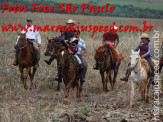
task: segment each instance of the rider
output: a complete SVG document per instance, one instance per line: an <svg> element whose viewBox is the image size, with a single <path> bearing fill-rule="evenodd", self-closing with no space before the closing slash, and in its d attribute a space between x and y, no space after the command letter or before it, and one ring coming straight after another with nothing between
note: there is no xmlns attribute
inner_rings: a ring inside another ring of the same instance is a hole
<svg viewBox="0 0 163 122"><path fill-rule="evenodd" d="M78 46L77 44L78 48L77 55L80 59L82 63L82 72L81 70L82 77L82 81L85 81L85 77L87 69L86 70L86 65L82 57L84 54L85 52L86 54L86 45L84 41L84 39L83 41L80 37L80 33L79 31L76 37L76 38L80 38L78 40Z"/></svg>
<svg viewBox="0 0 163 122"><path fill-rule="evenodd" d="M135 51L136 51L140 50L140 54L141 58L144 58L149 64L151 68L152 72L152 77L153 81L152 79L152 84L154 84L154 68L151 58L152 44L151 45L150 40L148 34L144 33L141 35L141 40L139 44L136 48ZM131 73L127 70L125 75L126 76L120 79L120 80L125 81L127 82L130 74ZM132 65L130 63L129 62L128 66Z"/></svg>
<svg viewBox="0 0 163 122"><path fill-rule="evenodd" d="M71 38L73 38L77 33L77 31L76 30L72 31L73 30L68 31L68 27L73 25L74 26L75 25L75 21L71 19L70 19L66 22L67 28L66 26L66 31L65 32L61 31L61 34L56 37L64 40L65 40L65 43L69 43ZM56 56L52 54L53 55L51 55L49 60L43 60L49 65L50 65L52 61L56 58Z"/></svg>
<svg viewBox="0 0 163 122"><path fill-rule="evenodd" d="M103 36L103 43L102 41L103 45L109 44L113 45L116 51L118 56L118 60L119 60L120 54L118 50L116 48L119 43L119 35L114 31L118 29L117 28L115 25L113 31L109 31L104 33ZM97 59L96 62L94 66L93 65L93 69L98 70L99 69L99 65ZM117 66L118 65L118 61L117 60L115 65Z"/></svg>
<svg viewBox="0 0 163 122"><path fill-rule="evenodd" d="M25 21L27 21L27 25L26 26L27 30L26 31L24 30L20 33L26 33L26 38L29 43L32 44L33 47L36 53L36 62L37 62L35 66L36 67L38 67L38 62L40 58L40 54L39 50L41 45L41 38L39 32L35 30L34 32L34 26L32 24L32 19L29 18ZM18 64L18 55L19 49L17 45L15 45L15 50L16 48L15 55L15 61L13 63L14 66L17 66ZM36 39L38 42L38 47L35 41Z"/></svg>

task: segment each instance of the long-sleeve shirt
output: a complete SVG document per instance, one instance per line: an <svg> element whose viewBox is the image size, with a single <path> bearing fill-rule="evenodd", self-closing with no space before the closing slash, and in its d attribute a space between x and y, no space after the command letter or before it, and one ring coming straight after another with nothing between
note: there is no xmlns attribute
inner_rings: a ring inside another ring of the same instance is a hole
<svg viewBox="0 0 163 122"><path fill-rule="evenodd" d="M27 31L24 31L24 30L20 33L25 33L26 32L26 38L31 39L37 40L39 45L40 43L41 45L41 37L38 31L35 30L35 32L32 30L34 30L34 26L32 24L27 30ZM27 24L26 27L27 29Z"/></svg>
<svg viewBox="0 0 163 122"><path fill-rule="evenodd" d="M81 37L78 42L78 46L77 44L78 48L77 54L81 54L81 50L84 49L86 49L86 45L84 41L83 39L82 41Z"/></svg>
<svg viewBox="0 0 163 122"><path fill-rule="evenodd" d="M146 57L150 55L151 57L152 45L150 42L148 46L148 51L142 56L145 57ZM139 44L135 49L135 51L138 51L140 48Z"/></svg>

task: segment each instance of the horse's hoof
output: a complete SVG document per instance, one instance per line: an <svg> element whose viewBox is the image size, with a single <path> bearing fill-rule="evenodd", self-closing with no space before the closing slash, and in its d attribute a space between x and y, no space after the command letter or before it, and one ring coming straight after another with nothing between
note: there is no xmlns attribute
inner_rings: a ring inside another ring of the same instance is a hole
<svg viewBox="0 0 163 122"><path fill-rule="evenodd" d="M63 100L64 104L68 104L70 102L68 98L66 98Z"/></svg>
<svg viewBox="0 0 163 122"><path fill-rule="evenodd" d="M60 87L58 90L58 88L54 91L58 91L59 92L60 91Z"/></svg>
<svg viewBox="0 0 163 122"><path fill-rule="evenodd" d="M81 102L83 100L81 98L77 98L77 102Z"/></svg>
<svg viewBox="0 0 163 122"><path fill-rule="evenodd" d="M109 92L108 88L107 90L106 88L105 92Z"/></svg>
<svg viewBox="0 0 163 122"><path fill-rule="evenodd" d="M129 109L133 108L133 105L129 105L128 108L131 108Z"/></svg>

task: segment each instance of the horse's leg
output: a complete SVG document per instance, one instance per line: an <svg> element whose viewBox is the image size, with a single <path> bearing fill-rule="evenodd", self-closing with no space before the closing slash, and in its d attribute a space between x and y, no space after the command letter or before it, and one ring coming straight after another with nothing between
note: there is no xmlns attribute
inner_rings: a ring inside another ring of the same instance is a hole
<svg viewBox="0 0 163 122"><path fill-rule="evenodd" d="M150 82L149 80L147 87L147 92L146 99L146 103L150 102L149 101L149 94L150 86Z"/></svg>
<svg viewBox="0 0 163 122"><path fill-rule="evenodd" d="M118 68L114 70L114 76L112 84L112 92L114 89L114 84L116 83L116 79L118 72Z"/></svg>
<svg viewBox="0 0 163 122"><path fill-rule="evenodd" d="M130 100L129 108L132 108L133 106L133 100L134 96L135 86L134 81L131 81L131 87Z"/></svg>
<svg viewBox="0 0 163 122"><path fill-rule="evenodd" d="M62 81L62 74L61 76L62 72L61 74L61 68L60 70L58 66L58 69L57 69L59 73L60 71L58 78L58 79L57 91L60 91L60 84ZM57 64L58 65L58 61Z"/></svg>
<svg viewBox="0 0 163 122"><path fill-rule="evenodd" d="M141 103L140 108L143 104L144 106L145 100L145 89L143 85L141 88L140 86L140 90L142 99L142 105Z"/></svg>
<svg viewBox="0 0 163 122"><path fill-rule="evenodd" d="M81 94L83 83L84 83L80 78L80 82L79 91Z"/></svg>
<svg viewBox="0 0 163 122"><path fill-rule="evenodd" d="M108 92L108 85L107 85L109 78L111 74L111 69L108 73L107 71L105 82L105 91Z"/></svg>
<svg viewBox="0 0 163 122"><path fill-rule="evenodd" d="M104 72L100 70L100 74L102 79L103 89L103 91L105 91L105 87L104 76Z"/></svg>
<svg viewBox="0 0 163 122"><path fill-rule="evenodd" d="M26 68L26 72L24 76L24 80L25 88L27 88L27 84L26 81L28 76L31 69L31 67L27 67L29 68Z"/></svg>
<svg viewBox="0 0 163 122"><path fill-rule="evenodd" d="M80 94L79 87L79 83L77 81L77 83L76 96L78 98L80 98Z"/></svg>
<svg viewBox="0 0 163 122"><path fill-rule="evenodd" d="M19 70L21 74L20 78L22 82L25 89L27 89L27 87L25 83L24 82L24 77L23 68L19 66Z"/></svg>
<svg viewBox="0 0 163 122"><path fill-rule="evenodd" d="M72 77L70 81L66 86L66 92L64 101L67 102L68 102L69 98L69 92L73 82L75 81L75 73L73 77Z"/></svg>
<svg viewBox="0 0 163 122"><path fill-rule="evenodd" d="M36 83L35 82L33 83L33 81L35 73L37 69L38 68L33 67L33 71L31 75L31 69L29 73L30 79L30 89L34 88L33 87L33 84L34 84L35 89L36 87Z"/></svg>
<svg viewBox="0 0 163 122"><path fill-rule="evenodd" d="M29 72L30 82L30 91L32 87L31 86L33 86L33 83L31 82L32 78L32 76L31 69Z"/></svg>

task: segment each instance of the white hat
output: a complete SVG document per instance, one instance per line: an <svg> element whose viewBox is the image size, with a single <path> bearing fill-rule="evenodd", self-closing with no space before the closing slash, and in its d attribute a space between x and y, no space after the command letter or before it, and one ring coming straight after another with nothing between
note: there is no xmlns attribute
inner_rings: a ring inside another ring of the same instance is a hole
<svg viewBox="0 0 163 122"><path fill-rule="evenodd" d="M117 29L119 27L115 26L114 25L114 29Z"/></svg>
<svg viewBox="0 0 163 122"><path fill-rule="evenodd" d="M75 24L75 21L71 19L70 19L65 23L70 24Z"/></svg>
<svg viewBox="0 0 163 122"><path fill-rule="evenodd" d="M141 38L149 38L148 34L144 33L142 33Z"/></svg>

